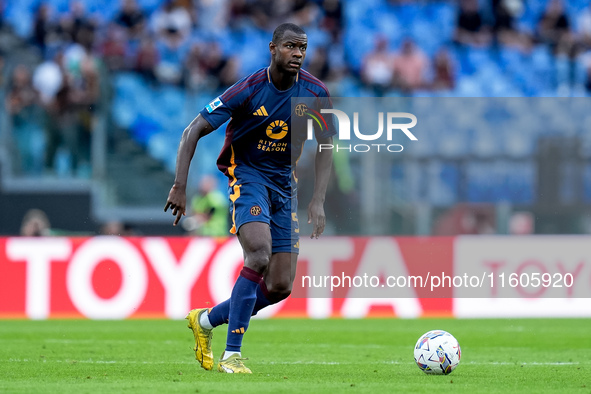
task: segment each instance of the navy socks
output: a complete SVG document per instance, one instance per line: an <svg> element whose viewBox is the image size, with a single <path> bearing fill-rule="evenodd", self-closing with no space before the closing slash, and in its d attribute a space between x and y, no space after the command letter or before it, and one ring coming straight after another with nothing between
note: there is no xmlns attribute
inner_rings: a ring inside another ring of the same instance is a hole
<svg viewBox="0 0 591 394"><path fill-rule="evenodd" d="M254 310L257 298L257 290L259 282L263 276L250 268L244 267L241 272L234 286L230 299L229 322L226 346L226 351L240 352L243 336L248 328L249 322Z"/></svg>
<svg viewBox="0 0 591 394"><path fill-rule="evenodd" d="M210 323L214 328L222 324L227 323L229 318L230 304L230 299L228 299L223 302L219 304L214 307L209 311L208 316Z"/></svg>
<svg viewBox="0 0 591 394"><path fill-rule="evenodd" d="M230 311L230 298L212 308L208 315L209 320L212 326L216 327L225 323L228 323ZM258 311L277 302L274 301L270 301L267 289L265 282L261 278L256 289L256 300L252 315L256 315Z"/></svg>
<svg viewBox="0 0 591 394"><path fill-rule="evenodd" d="M258 311L270 305L276 303L269 300L269 296L267 288L265 283L262 278L257 287L256 294L257 298L253 312L253 315L256 315Z"/></svg>

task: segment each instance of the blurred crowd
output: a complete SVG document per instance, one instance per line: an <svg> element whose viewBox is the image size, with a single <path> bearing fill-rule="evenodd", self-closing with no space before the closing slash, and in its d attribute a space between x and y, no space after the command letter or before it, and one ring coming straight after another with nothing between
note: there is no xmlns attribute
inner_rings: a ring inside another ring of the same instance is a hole
<svg viewBox="0 0 591 394"><path fill-rule="evenodd" d="M529 3L544 3L541 11L530 24L520 21L527 5L525 1L519 0L458 0L453 35L449 43L439 48L431 58L421 49L421 43L409 38L404 38L398 49L391 48L388 36L378 34L372 51L364 57L360 74L361 80L373 88L378 95L393 89L409 95L419 90L453 92L459 68L457 54L470 49L487 49L494 53L501 50L515 50L527 58L537 48L548 48L553 59L551 81L557 95L566 95L591 91L591 3L573 20L566 11L563 0L551 0ZM439 34L433 30L432 35Z"/></svg>
<svg viewBox="0 0 591 394"><path fill-rule="evenodd" d="M568 93L570 89L581 89L585 86L587 90L591 90L591 60L587 54L591 49L591 3L581 11L575 19L570 17L563 0L549 0L542 2L543 7L539 15L533 16L533 22L527 27L520 25L518 21L525 11L526 3L520 0L492 0L490 6L492 18L486 19L477 0L460 0L454 39L456 43L478 47L498 46L517 49L526 55L530 54L536 46L548 47L555 60L555 82L559 94ZM577 69L583 70L583 74L577 75Z"/></svg>
<svg viewBox="0 0 591 394"><path fill-rule="evenodd" d="M27 46L19 50L7 80L5 91L5 108L11 122L11 142L16 146L19 157L15 164L17 172L29 174L55 174L58 170L62 175L91 176L90 150L91 136L97 108L100 102L102 57L95 51L95 23L85 16L82 3L72 3L71 12L54 21L51 16L51 6L41 3L35 16L34 28L27 40ZM10 53L2 55L10 59Z"/></svg>
<svg viewBox="0 0 591 394"><path fill-rule="evenodd" d="M31 174L62 174L88 177L91 173L90 148L92 132L98 111L101 107L110 76L120 72L133 72L145 78L145 84L177 86L187 90L216 93L248 73L268 64L267 44L273 28L281 22L290 21L300 25L309 33L310 51L305 67L335 90L333 96L345 92L340 89L343 80L353 80L361 86L360 94L387 95L410 95L420 92L453 93L462 72L457 56L464 48L511 48L526 56L541 46L550 49L554 61L552 86L558 94L591 89L591 11L591 6L585 8L574 21L565 10L563 0L546 0L531 29L520 23L526 5L524 0L460 0L456 3L439 2L453 7L455 24L452 37L434 51L424 50L424 43L409 35L401 40L394 39L385 31L372 35L373 48L350 47L346 34L358 34L346 24L352 18L366 23L364 15L345 17L360 8L358 3L335 0L170 0L161 1L122 0L103 13L98 6L90 12L85 1L70 1L64 9L62 0L33 2L31 27L24 39L35 60L4 67L12 53L0 52L0 64L6 111L12 125L12 141L20 154L16 170ZM409 0L373 0L368 3L391 9L416 2ZM2 13L0 28L5 33L16 28ZM434 36L440 34L434 29L427 34ZM0 2L3 11L9 4ZM424 0L425 5L438 2Z"/></svg>

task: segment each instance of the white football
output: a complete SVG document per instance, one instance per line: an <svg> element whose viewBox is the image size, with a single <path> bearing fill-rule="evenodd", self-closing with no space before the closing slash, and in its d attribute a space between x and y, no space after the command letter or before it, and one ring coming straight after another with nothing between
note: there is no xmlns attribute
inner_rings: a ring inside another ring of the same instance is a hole
<svg viewBox="0 0 591 394"><path fill-rule="evenodd" d="M458 366L461 356L461 350L458 341L448 332L441 330L433 330L426 333L419 338L414 349L414 358L417 365L422 371L428 374L442 374L446 375L452 372Z"/></svg>

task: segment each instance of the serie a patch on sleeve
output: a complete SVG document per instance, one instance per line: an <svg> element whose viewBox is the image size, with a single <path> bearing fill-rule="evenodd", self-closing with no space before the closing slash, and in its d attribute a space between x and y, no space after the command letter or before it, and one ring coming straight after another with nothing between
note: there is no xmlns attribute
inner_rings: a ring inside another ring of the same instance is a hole
<svg viewBox="0 0 591 394"><path fill-rule="evenodd" d="M224 105L223 104L220 98L218 97L216 98L208 104L205 107L209 114L210 113L214 111L214 110L222 105Z"/></svg>

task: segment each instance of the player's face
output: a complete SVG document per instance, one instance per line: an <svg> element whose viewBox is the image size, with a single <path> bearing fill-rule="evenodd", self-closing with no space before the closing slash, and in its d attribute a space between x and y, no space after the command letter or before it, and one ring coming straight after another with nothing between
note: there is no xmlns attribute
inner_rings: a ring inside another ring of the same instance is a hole
<svg viewBox="0 0 591 394"><path fill-rule="evenodd" d="M307 43L307 36L304 34L297 34L291 31L286 31L283 36L282 40L278 43L271 43L270 48L275 65L282 71L291 74L297 74L299 71L302 65L306 55Z"/></svg>

